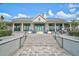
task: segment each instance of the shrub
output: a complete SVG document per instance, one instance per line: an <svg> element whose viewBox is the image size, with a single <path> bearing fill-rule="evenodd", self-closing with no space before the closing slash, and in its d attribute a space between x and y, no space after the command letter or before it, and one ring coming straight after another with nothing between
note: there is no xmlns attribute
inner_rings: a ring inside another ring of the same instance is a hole
<svg viewBox="0 0 79 59"><path fill-rule="evenodd" d="M13 33L12 32L11 30L1 30L0 28L0 37L5 36L9 36Z"/></svg>
<svg viewBox="0 0 79 59"><path fill-rule="evenodd" d="M74 30L67 32L70 34L68 35L75 36L79 36L79 30Z"/></svg>

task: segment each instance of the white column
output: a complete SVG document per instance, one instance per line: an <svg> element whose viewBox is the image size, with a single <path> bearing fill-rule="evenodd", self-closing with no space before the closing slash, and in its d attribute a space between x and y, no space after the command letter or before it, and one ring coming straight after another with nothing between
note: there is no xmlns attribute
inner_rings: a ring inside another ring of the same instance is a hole
<svg viewBox="0 0 79 59"><path fill-rule="evenodd" d="M66 29L64 27L64 22L62 25L62 30Z"/></svg>
<svg viewBox="0 0 79 59"><path fill-rule="evenodd" d="M23 33L23 23L21 23L21 30Z"/></svg>
<svg viewBox="0 0 79 59"><path fill-rule="evenodd" d="M46 22L45 27L45 31L49 30L49 26Z"/></svg>
<svg viewBox="0 0 79 59"><path fill-rule="evenodd" d="M70 25L70 30L72 30L71 23Z"/></svg>
<svg viewBox="0 0 79 59"><path fill-rule="evenodd" d="M56 23L54 24L55 28L55 33L56 31Z"/></svg>
<svg viewBox="0 0 79 59"><path fill-rule="evenodd" d="M12 30L14 33L14 24L13 22Z"/></svg>
<svg viewBox="0 0 79 59"><path fill-rule="evenodd" d="M30 29L31 30L33 31L34 29L34 24L32 23L31 22Z"/></svg>

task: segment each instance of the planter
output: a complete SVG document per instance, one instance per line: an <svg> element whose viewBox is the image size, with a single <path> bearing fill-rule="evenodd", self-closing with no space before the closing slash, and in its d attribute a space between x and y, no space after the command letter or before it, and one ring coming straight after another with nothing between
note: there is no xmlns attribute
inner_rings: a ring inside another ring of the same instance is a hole
<svg viewBox="0 0 79 59"><path fill-rule="evenodd" d="M10 30L0 30L0 37L6 36L10 36L12 33L12 31Z"/></svg>
<svg viewBox="0 0 79 59"><path fill-rule="evenodd" d="M79 30L71 30L73 31L69 31L68 34L71 36L78 36L79 38Z"/></svg>

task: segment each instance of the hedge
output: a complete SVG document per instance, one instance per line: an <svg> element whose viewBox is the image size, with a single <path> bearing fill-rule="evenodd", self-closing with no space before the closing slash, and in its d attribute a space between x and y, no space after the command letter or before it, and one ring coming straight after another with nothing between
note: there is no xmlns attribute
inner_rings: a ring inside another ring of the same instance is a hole
<svg viewBox="0 0 79 59"><path fill-rule="evenodd" d="M6 36L10 36L12 33L12 31L10 30L1 30L0 28L0 37Z"/></svg>
<svg viewBox="0 0 79 59"><path fill-rule="evenodd" d="M70 34L68 35L74 36L78 36L79 38L79 30L74 30L67 32Z"/></svg>

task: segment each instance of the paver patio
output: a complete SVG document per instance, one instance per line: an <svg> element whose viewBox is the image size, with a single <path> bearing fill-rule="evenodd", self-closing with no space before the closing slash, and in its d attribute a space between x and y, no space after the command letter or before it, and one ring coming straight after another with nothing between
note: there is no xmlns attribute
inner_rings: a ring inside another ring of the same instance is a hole
<svg viewBox="0 0 79 59"><path fill-rule="evenodd" d="M52 34L27 34L27 38L25 42L23 47L17 51L14 55L17 56L66 56L71 55L64 50L65 49L60 48L53 36Z"/></svg>

